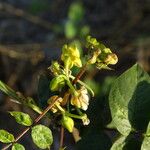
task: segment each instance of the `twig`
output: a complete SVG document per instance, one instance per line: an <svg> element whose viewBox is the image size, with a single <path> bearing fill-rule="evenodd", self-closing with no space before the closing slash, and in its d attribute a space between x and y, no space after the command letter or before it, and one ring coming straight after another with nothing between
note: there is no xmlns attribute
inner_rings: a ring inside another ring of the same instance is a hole
<svg viewBox="0 0 150 150"><path fill-rule="evenodd" d="M23 131L23 132L18 135L15 140L15 142L16 142L22 138L31 128L31 127L39 122L46 114L53 106L55 103L59 98L58 96L53 102L49 105L48 106L42 113L42 114L39 115L35 120L32 126L28 127L24 130ZM81 77L85 71L86 69L87 64L85 64L81 69L80 71L75 78L72 83L74 84L77 83L77 82ZM62 129L60 145L63 145L63 140L64 134L63 131L64 133L63 129ZM12 146L13 143L10 144L5 146L2 150L6 150L11 146Z"/></svg>
<svg viewBox="0 0 150 150"><path fill-rule="evenodd" d="M75 78L72 83L75 84L76 84L78 80L79 80L86 70L87 64L87 62L81 69L80 71Z"/></svg>
<svg viewBox="0 0 150 150"><path fill-rule="evenodd" d="M29 52L28 53L24 52L20 52L15 50L9 49L4 46L0 45L0 53L4 55L8 56L12 58L24 60L28 60L29 59L33 64L37 64L36 63L44 58L44 54L43 52L38 50Z"/></svg>
<svg viewBox="0 0 150 150"><path fill-rule="evenodd" d="M60 148L64 147L63 146L64 138L64 127L61 126L60 137Z"/></svg>
<svg viewBox="0 0 150 150"><path fill-rule="evenodd" d="M55 25L53 25L49 22L40 18L40 17L32 15L33 14L28 13L21 9L17 8L10 4L2 2L1 4L0 2L0 11L4 11L16 16L21 17L33 23L45 28L49 30L53 30L53 29Z"/></svg>
<svg viewBox="0 0 150 150"><path fill-rule="evenodd" d="M15 142L16 142L22 138L31 128L31 127L39 122L45 115L52 107L54 104L58 99L57 97L53 102L54 103L52 103L43 111L41 115L38 116L35 120L32 126L28 127L24 130L23 131L23 132L16 137ZM3 148L2 150L6 150L11 146L12 146L13 143L12 143L8 145Z"/></svg>

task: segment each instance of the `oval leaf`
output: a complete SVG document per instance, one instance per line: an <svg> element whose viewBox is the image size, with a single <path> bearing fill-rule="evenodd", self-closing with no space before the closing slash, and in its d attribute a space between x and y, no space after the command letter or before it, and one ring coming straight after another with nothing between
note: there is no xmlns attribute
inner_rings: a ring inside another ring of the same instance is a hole
<svg viewBox="0 0 150 150"><path fill-rule="evenodd" d="M110 150L140 150L141 148L141 143L142 139L138 139L134 134L131 133L127 136L122 136L116 141L115 142L111 148Z"/></svg>
<svg viewBox="0 0 150 150"><path fill-rule="evenodd" d="M141 150L149 150L150 146L150 137L145 137L141 147Z"/></svg>
<svg viewBox="0 0 150 150"><path fill-rule="evenodd" d="M115 141L110 150L122 150L125 145L125 141L126 137L124 136L121 137L117 140Z"/></svg>
<svg viewBox="0 0 150 150"><path fill-rule="evenodd" d="M150 147L150 122L149 122L145 136L141 147L141 150L148 150Z"/></svg>
<svg viewBox="0 0 150 150"><path fill-rule="evenodd" d="M33 127L32 130L31 134L33 141L39 148L44 149L49 148L50 146L53 142L53 138L51 130L47 127L43 125L37 125Z"/></svg>
<svg viewBox="0 0 150 150"><path fill-rule="evenodd" d="M21 112L13 111L8 113L12 114L10 115L13 116L15 118L16 122L22 125L27 126L31 126L33 122L29 115L25 113Z"/></svg>
<svg viewBox="0 0 150 150"><path fill-rule="evenodd" d="M25 150L24 146L18 143L14 143L16 144L13 144L12 149L13 150Z"/></svg>
<svg viewBox="0 0 150 150"><path fill-rule="evenodd" d="M143 132L145 131L147 126L150 119L150 108L149 110L150 102L149 98L150 84L150 78L148 74L142 70L142 68L137 64L136 64L128 70L115 80L112 86L109 97L109 102L112 116L112 120L114 124L120 133L124 135L128 135L129 134L131 130L135 130Z"/></svg>
<svg viewBox="0 0 150 150"><path fill-rule="evenodd" d="M14 136L5 130L0 130L0 142L5 143L9 143L14 142L15 138L14 140Z"/></svg>

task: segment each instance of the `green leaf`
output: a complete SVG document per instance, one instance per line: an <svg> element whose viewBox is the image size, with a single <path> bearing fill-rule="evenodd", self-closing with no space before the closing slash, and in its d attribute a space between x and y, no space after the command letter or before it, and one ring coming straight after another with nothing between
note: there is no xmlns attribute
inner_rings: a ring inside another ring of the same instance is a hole
<svg viewBox="0 0 150 150"><path fill-rule="evenodd" d="M125 142L124 142L126 138L125 136L121 136L120 138L115 141L110 150L122 150L125 144Z"/></svg>
<svg viewBox="0 0 150 150"><path fill-rule="evenodd" d="M9 143L14 142L15 138L14 140L14 136L5 130L0 130L0 142L5 143Z"/></svg>
<svg viewBox="0 0 150 150"><path fill-rule="evenodd" d="M76 36L77 32L77 28L73 22L69 20L68 20L65 25L65 36L69 39L74 38Z"/></svg>
<svg viewBox="0 0 150 150"><path fill-rule="evenodd" d="M78 2L73 2L70 6L68 16L70 20L76 23L78 23L83 19L84 13L84 9L82 3Z"/></svg>
<svg viewBox="0 0 150 150"><path fill-rule="evenodd" d="M33 122L29 115L25 113L21 112L13 111L8 113L12 114L10 115L13 116L15 118L16 122L22 125L27 126L31 126Z"/></svg>
<svg viewBox="0 0 150 150"><path fill-rule="evenodd" d="M110 150L140 150L141 146L142 139L138 139L135 134L130 133L128 136L122 136L116 141L115 142L111 148Z"/></svg>
<svg viewBox="0 0 150 150"><path fill-rule="evenodd" d="M109 97L109 102L112 116L112 120L114 124L120 133L124 135L128 135L132 129L133 132L135 130L143 132L145 132L148 123L150 119L150 108L149 110L150 102L149 98L150 94L150 79L149 75L145 72L143 70L138 64L136 64L128 70L115 80L113 84L112 85Z"/></svg>
<svg viewBox="0 0 150 150"><path fill-rule="evenodd" d="M31 134L33 141L39 148L44 149L49 148L53 142L53 138L51 130L47 127L43 125L37 125L33 127L32 130Z"/></svg>
<svg viewBox="0 0 150 150"><path fill-rule="evenodd" d="M10 97L14 99L18 100L19 97L17 96L16 92L3 82L0 80L0 90Z"/></svg>
<svg viewBox="0 0 150 150"><path fill-rule="evenodd" d="M14 143L16 144L13 144L12 149L13 150L25 150L24 146L18 143Z"/></svg>
<svg viewBox="0 0 150 150"><path fill-rule="evenodd" d="M149 150L150 146L150 137L148 137L146 136L143 141L141 148L141 150Z"/></svg>
<svg viewBox="0 0 150 150"><path fill-rule="evenodd" d="M141 147L141 150L148 150L150 147L150 122L149 122L145 136Z"/></svg>

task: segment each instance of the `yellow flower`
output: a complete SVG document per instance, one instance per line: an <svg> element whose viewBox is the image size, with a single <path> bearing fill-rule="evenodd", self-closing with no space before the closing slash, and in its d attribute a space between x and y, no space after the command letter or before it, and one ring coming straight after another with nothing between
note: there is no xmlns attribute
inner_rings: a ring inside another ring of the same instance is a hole
<svg viewBox="0 0 150 150"><path fill-rule="evenodd" d="M78 96L74 96L74 94L71 99L71 104L75 106L84 110L87 110L89 103L89 98L87 89L83 86L82 86L80 90L76 91L78 92Z"/></svg>
<svg viewBox="0 0 150 150"><path fill-rule="evenodd" d="M85 113L82 118L83 125L87 125L91 122L90 121Z"/></svg>
<svg viewBox="0 0 150 150"><path fill-rule="evenodd" d="M77 66L78 67L82 67L82 63L80 58L80 54L78 48L74 45L64 45L62 49L62 52L61 59L64 63L66 68L70 69L71 67L72 69L73 65Z"/></svg>

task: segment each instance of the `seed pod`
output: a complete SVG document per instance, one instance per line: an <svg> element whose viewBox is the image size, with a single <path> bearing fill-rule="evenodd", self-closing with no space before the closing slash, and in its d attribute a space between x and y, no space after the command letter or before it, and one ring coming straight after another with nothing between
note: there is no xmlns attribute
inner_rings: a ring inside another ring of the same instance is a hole
<svg viewBox="0 0 150 150"><path fill-rule="evenodd" d="M74 123L73 119L67 116L63 115L61 121L62 126L66 128L69 132L72 132L74 127Z"/></svg>

